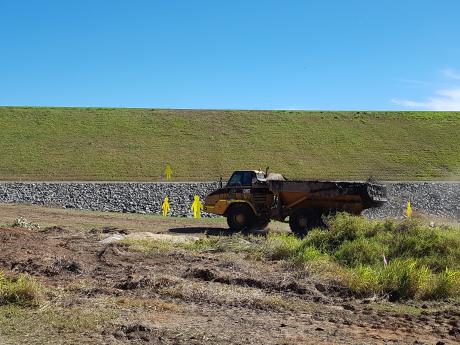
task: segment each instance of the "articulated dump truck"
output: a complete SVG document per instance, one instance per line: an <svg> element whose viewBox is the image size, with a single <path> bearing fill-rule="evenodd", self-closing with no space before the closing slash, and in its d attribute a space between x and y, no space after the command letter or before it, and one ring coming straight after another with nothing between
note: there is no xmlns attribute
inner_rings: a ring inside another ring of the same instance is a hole
<svg viewBox="0 0 460 345"><path fill-rule="evenodd" d="M214 191L207 196L204 203L204 211L226 217L230 231L245 231L256 228L265 228L271 220L285 221L288 217L291 230L298 236L305 236L310 228L325 226L324 222L327 217L337 212L347 212L358 216L364 209L378 207L386 202L386 186L369 181L361 182L318 181L304 181L286 180L283 175L254 170L252 171L235 171L224 187L221 182L220 188Z"/></svg>

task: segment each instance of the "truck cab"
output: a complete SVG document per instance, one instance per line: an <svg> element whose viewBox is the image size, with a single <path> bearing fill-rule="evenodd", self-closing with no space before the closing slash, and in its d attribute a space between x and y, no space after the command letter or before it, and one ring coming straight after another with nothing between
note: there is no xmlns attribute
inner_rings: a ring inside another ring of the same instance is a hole
<svg viewBox="0 0 460 345"><path fill-rule="evenodd" d="M214 191L207 196L204 203L204 211L210 213L226 216L231 229L239 231L252 226L266 226L270 220L270 207L273 202L273 193L269 192L265 172L256 170L238 170L233 173L229 179L226 185Z"/></svg>
<svg viewBox="0 0 460 345"><path fill-rule="evenodd" d="M243 186L250 187L254 184L266 182L266 177L264 172L255 170L250 170L244 171L235 171L229 179L226 187L233 187L238 186L242 187Z"/></svg>

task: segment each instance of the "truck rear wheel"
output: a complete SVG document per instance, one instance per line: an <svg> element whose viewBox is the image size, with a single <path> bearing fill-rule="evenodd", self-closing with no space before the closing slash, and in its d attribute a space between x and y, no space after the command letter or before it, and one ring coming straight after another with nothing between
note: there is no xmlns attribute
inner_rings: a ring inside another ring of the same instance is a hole
<svg viewBox="0 0 460 345"><path fill-rule="evenodd" d="M289 224L292 231L295 234L299 237L304 237L312 227L313 228L319 224L320 216L314 210L310 209L299 209L294 212L289 218Z"/></svg>
<svg viewBox="0 0 460 345"><path fill-rule="evenodd" d="M227 214L227 221L229 228L233 231L245 231L251 229L255 222L255 217L254 213L250 207L246 205L237 205L232 206L229 210Z"/></svg>

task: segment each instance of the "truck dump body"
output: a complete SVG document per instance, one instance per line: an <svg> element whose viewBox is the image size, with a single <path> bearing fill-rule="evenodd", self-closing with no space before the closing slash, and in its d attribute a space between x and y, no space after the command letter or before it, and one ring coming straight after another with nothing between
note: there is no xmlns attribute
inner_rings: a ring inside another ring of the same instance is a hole
<svg viewBox="0 0 460 345"><path fill-rule="evenodd" d="M288 209L297 208L305 206L321 209L340 210L358 214L363 210L368 208L381 206L386 200L386 193L385 189L382 185L369 182L353 182L331 181L289 181L273 180L268 182L269 190L278 196L283 206Z"/></svg>

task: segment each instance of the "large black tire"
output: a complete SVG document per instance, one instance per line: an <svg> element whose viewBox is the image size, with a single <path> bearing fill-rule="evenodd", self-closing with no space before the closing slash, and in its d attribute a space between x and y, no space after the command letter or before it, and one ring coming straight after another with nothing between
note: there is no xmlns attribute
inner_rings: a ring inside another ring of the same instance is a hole
<svg viewBox="0 0 460 345"><path fill-rule="evenodd" d="M256 218L253 211L249 206L242 204L237 204L232 206L228 211L226 216L228 225L231 231L236 231L234 232L243 231L247 231L253 227L256 221Z"/></svg>
<svg viewBox="0 0 460 345"><path fill-rule="evenodd" d="M292 232L297 236L302 238L307 235L308 231L313 228L319 226L321 219L320 214L314 210L310 209L297 209L289 218L289 224Z"/></svg>

